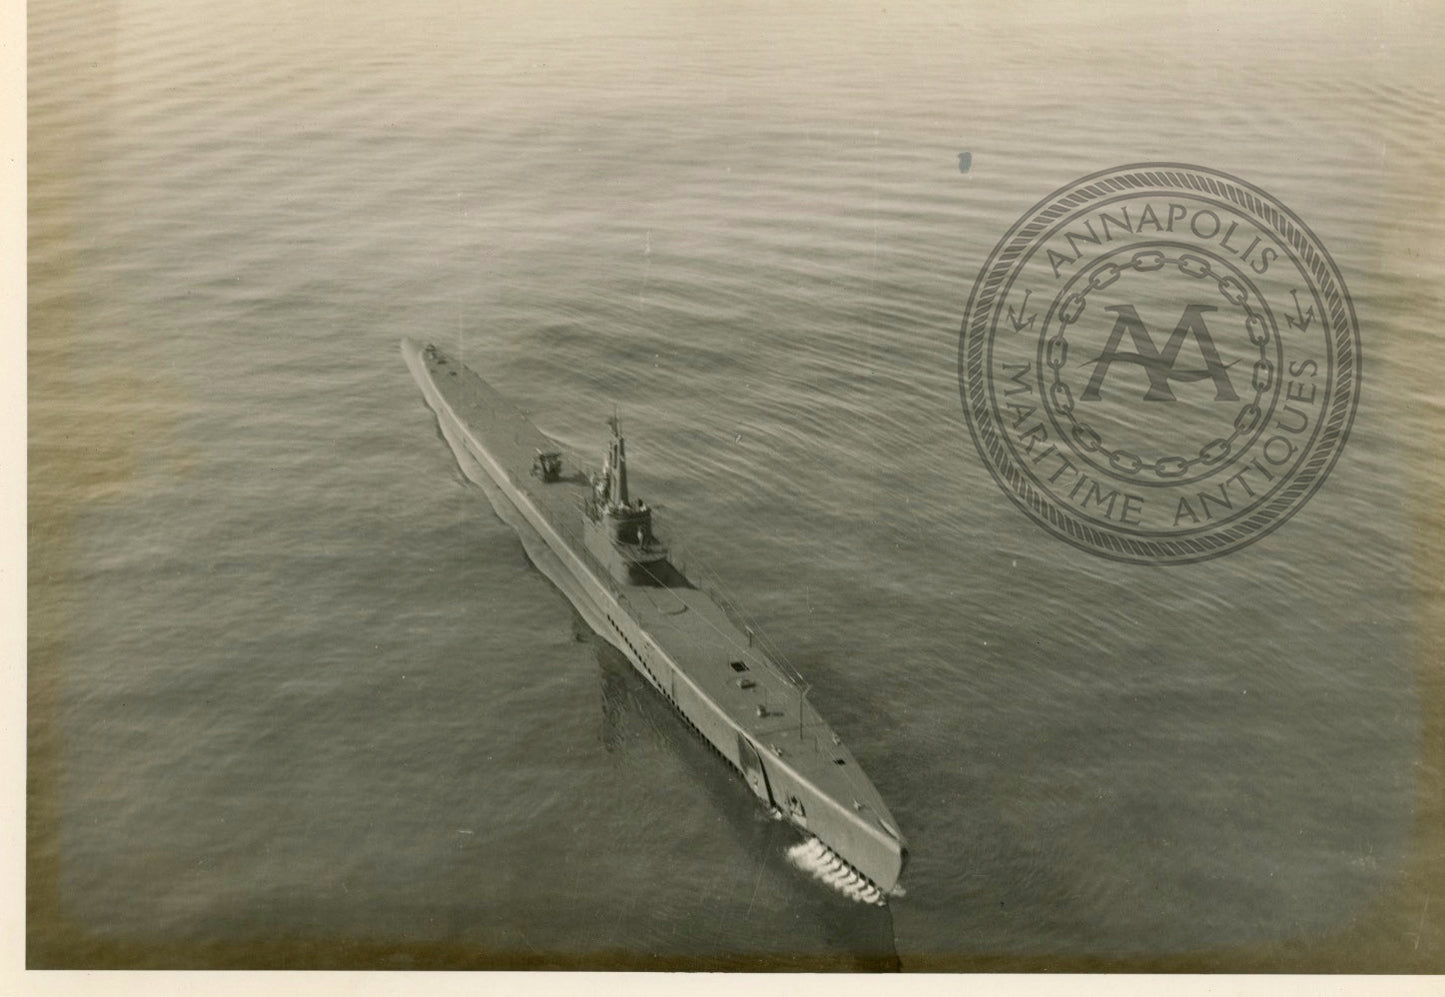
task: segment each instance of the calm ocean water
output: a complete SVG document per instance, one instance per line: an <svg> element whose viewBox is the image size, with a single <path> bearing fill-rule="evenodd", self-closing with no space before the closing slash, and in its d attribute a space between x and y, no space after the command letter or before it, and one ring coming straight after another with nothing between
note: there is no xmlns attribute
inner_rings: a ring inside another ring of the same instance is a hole
<svg viewBox="0 0 1445 997"><path fill-rule="evenodd" d="M1439 699L1429 695L1440 606L1428 539L1440 506L1440 294L1441 26L1416 13L1158 7L840 6L588 10L437 3L34 2L30 14L30 952L34 964L984 968L1109 965L1238 968L1441 965L1441 909L1422 908L1421 876L1439 884ZM1047 192L1094 169L1155 158L1216 166L1265 187L1300 214L1329 246L1350 286L1363 330L1366 382L1353 437L1324 489L1280 532L1225 559L1164 571L1113 564L1057 543L1016 512L977 458L959 408L957 329L976 269L1015 218ZM566 446L597 454L614 403L628 430L636 482L814 684L813 700L862 760L911 840L907 898L882 911L848 903L787 864L791 833L769 819L622 660L587 633L456 466L396 351L401 335L436 339L513 397Z"/></svg>

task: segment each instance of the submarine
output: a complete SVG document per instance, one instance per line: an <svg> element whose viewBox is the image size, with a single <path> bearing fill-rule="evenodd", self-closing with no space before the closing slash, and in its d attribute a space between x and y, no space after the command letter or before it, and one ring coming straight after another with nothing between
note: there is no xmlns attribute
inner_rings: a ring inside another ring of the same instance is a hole
<svg viewBox="0 0 1445 997"><path fill-rule="evenodd" d="M567 597L590 627L617 648L655 691L739 774L762 804L800 830L806 841L795 848L818 876L855 900L882 905L902 892L898 884L908 854L905 841L876 788L839 737L808 702L806 681L767 649L728 596L654 532L653 509L629 488L625 439L615 414L602 468L586 468L534 426L516 406L474 372L434 345L403 339L402 355L465 475L485 492L499 516L520 534L531 559Z"/></svg>

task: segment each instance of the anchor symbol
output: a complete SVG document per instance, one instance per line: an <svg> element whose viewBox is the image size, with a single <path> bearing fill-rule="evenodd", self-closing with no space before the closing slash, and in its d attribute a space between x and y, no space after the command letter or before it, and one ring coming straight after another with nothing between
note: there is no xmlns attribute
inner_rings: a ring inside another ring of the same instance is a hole
<svg viewBox="0 0 1445 997"><path fill-rule="evenodd" d="M1019 332L1031 329L1037 317L1036 313L1028 315L1027 321L1022 321L1022 315L1027 309L1027 303L1032 289L1026 289L1018 311L1011 305L1008 308L1009 319L1015 332Z"/></svg>
<svg viewBox="0 0 1445 997"><path fill-rule="evenodd" d="M1312 305L1307 312L1301 310L1298 294L1298 290L1292 290L1291 294L1294 300L1296 311L1296 315L1285 314L1285 318L1291 327L1306 331L1310 323L1316 317Z"/></svg>

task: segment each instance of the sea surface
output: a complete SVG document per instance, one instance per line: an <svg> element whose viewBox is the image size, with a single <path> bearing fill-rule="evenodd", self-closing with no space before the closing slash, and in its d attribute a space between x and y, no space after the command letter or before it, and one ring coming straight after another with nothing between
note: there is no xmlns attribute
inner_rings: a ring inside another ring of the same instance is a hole
<svg viewBox="0 0 1445 997"><path fill-rule="evenodd" d="M617 5L32 0L29 16L29 957L31 966L603 967L704 969L1445 968L1441 856L1442 297L1442 21L1424 5L1065 3ZM1360 315L1365 383L1352 436L1325 486L1284 529L1229 557L1168 570L1112 563L1058 542L1014 509L978 458L962 415L956 371L959 325L976 272L1013 220L1052 190L1097 169L1149 159L1201 163L1264 187L1303 217L1335 257ZM911 842L905 897L880 910L847 901L787 861L795 844L614 651L590 634L457 466L397 351L402 335L435 340L521 404L544 431L599 460L614 405L627 431L634 483L812 683L812 700L865 765Z"/></svg>

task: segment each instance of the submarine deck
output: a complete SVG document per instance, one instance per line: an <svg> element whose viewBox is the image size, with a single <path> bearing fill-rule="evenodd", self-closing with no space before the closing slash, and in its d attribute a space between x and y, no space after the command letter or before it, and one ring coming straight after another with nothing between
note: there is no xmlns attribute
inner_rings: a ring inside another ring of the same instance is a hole
<svg viewBox="0 0 1445 997"><path fill-rule="evenodd" d="M593 598L614 630L602 635L626 651L682 713L697 725L698 694L764 753L777 804L782 808L792 781L811 786L808 798L827 800L849 824L870 829L867 836L900 852L904 847L897 826L873 784L846 747L807 700L804 691L708 593L686 577L685 564L655 585L620 584L587 550L582 537L582 504L589 487L583 464L556 441L543 434L511 402L468 369L434 347L419 355L436 389L474 444L483 448L508 479L501 485L525 498L588 568L584 586L605 591L621 612L614 613L605 598ZM563 477L547 484L530 473L538 450L562 453ZM794 778L777 778L780 768Z"/></svg>

